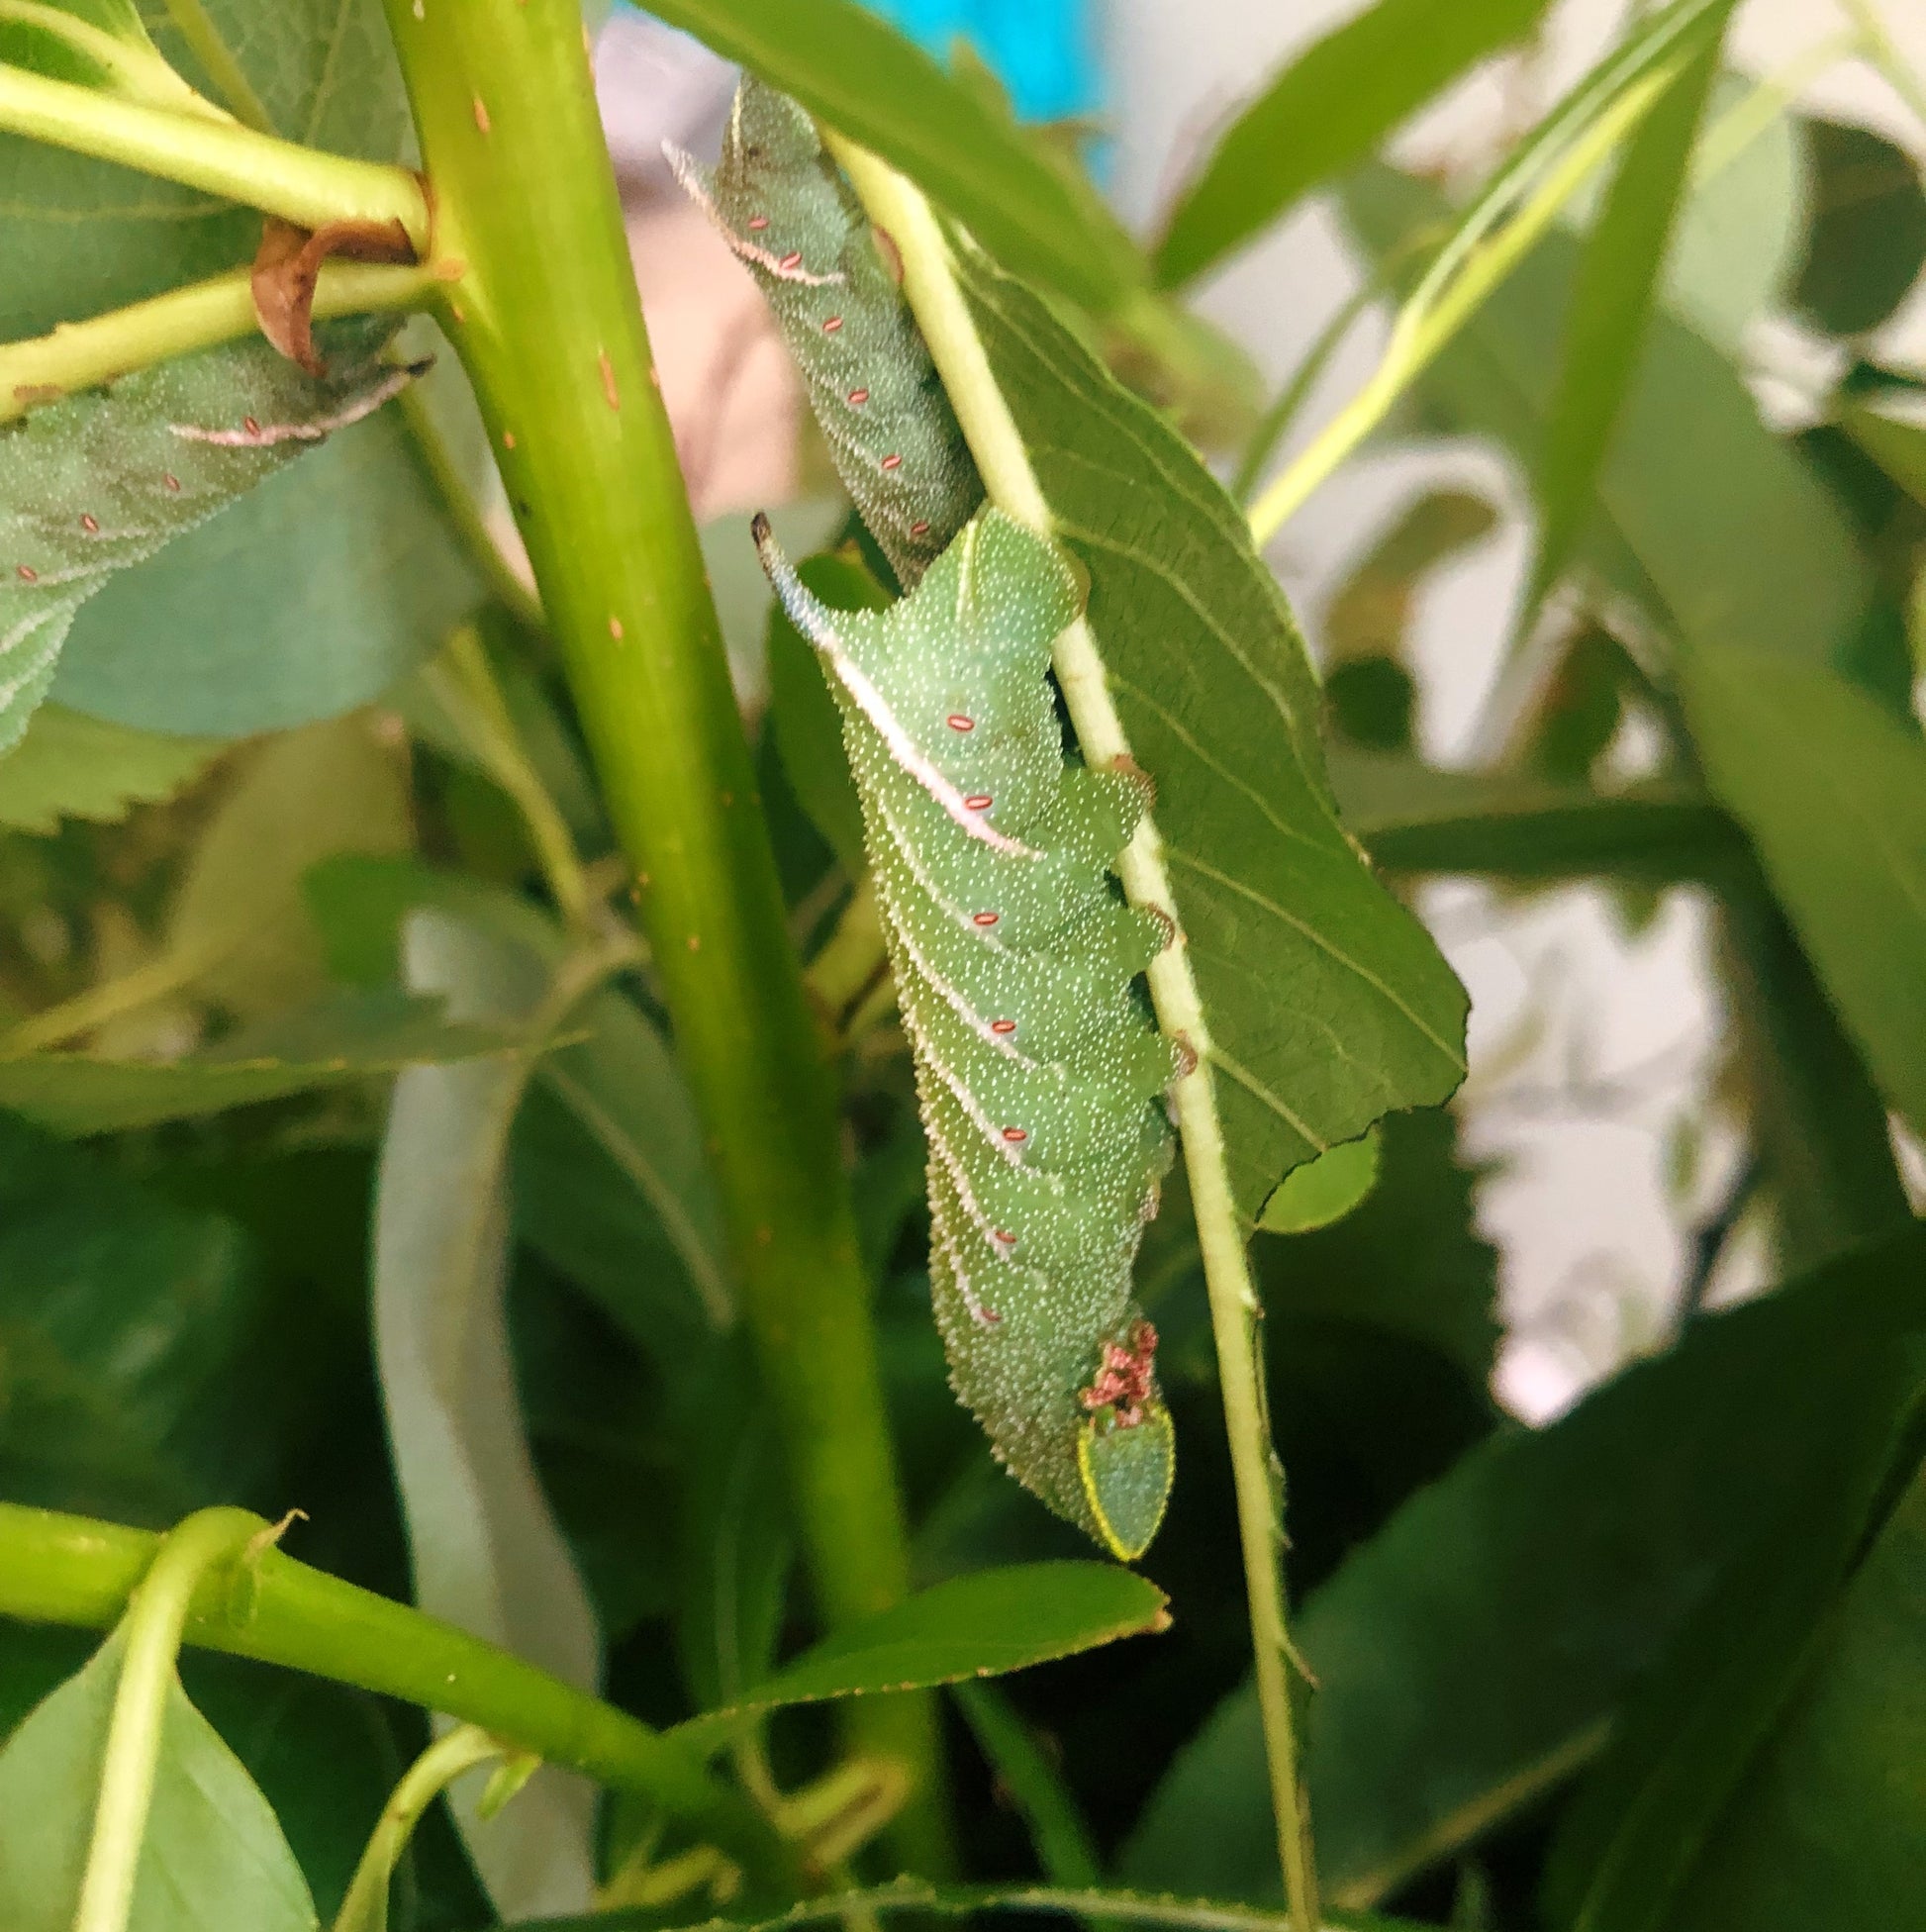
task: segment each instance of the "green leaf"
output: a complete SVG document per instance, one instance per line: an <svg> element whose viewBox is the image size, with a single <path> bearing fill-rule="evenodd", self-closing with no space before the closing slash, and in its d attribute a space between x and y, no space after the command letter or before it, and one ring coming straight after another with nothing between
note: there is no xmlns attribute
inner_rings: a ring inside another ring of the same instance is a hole
<svg viewBox="0 0 1926 1932"><path fill-rule="evenodd" d="M275 1024L223 1042L220 1050L180 1060L110 1060L79 1053L45 1053L0 1060L0 1105L57 1134L87 1135L210 1115L238 1106L393 1074L410 1064L458 1060L498 1053L513 1042L499 1029L448 1023L437 1002L387 994L337 994Z"/></svg>
<svg viewBox="0 0 1926 1932"><path fill-rule="evenodd" d="M1894 719L1879 703L1829 671L1771 654L1693 645L1681 651L1677 670L1688 723L1710 785L1749 832L1776 894L1888 1104L1919 1127L1926 1127L1926 743L1915 724Z"/></svg>
<svg viewBox="0 0 1926 1932"><path fill-rule="evenodd" d="M841 720L816 651L772 599L767 639L767 659L770 688L769 722L790 787L852 879L866 871L861 807L844 752ZM806 586L832 609L882 610L889 597L860 562L839 554L805 559L797 570Z"/></svg>
<svg viewBox="0 0 1926 1932"><path fill-rule="evenodd" d="M203 1932L214 1926L247 1927L249 1932L312 1932L318 1922L307 1885L267 1801L235 1756L173 1681L164 1716L152 1802L136 1878L130 1924L135 1932ZM13 1932L70 1932L79 1891L124 1643L119 1632L107 1640L89 1664L31 1712L0 1753L0 1809L8 1823L0 1839L0 1920Z"/></svg>
<svg viewBox="0 0 1926 1932"><path fill-rule="evenodd" d="M1917 1850L1926 1829L1926 1676L1920 1669L1926 1599L1926 1488L1917 1477L1857 1572L1793 1703L1718 1822L1666 1925L1668 1932L1712 1925L1738 1932L1849 1932L1876 1924L1892 1932L1918 1932L1926 1923L1926 1905L1916 1882Z"/></svg>
<svg viewBox="0 0 1926 1932"><path fill-rule="evenodd" d="M1456 0L1446 7L1429 0L1381 0L1300 55L1232 125L1173 213L1155 254L1156 279L1165 287L1190 280L1269 225L1310 188L1358 163L1412 112L1470 65L1529 33L1545 10L1545 0Z"/></svg>
<svg viewBox="0 0 1926 1932"><path fill-rule="evenodd" d="M586 1689L599 1675L599 1638L586 1591L537 1480L518 1412L506 1318L507 1214L503 1189L511 1123L531 1068L526 1056L409 1069L397 1082L380 1162L373 1235L373 1297L377 1364L410 1545L417 1604ZM593 1877L591 1793L550 1773L499 1817L483 1821L466 1790L454 1800L464 1837L498 1909L570 1910L587 1901ZM402 943L408 985L444 996L457 1019L516 1024L536 1010L549 989L549 969L539 954L431 908L411 915Z"/></svg>
<svg viewBox="0 0 1926 1932"><path fill-rule="evenodd" d="M659 0L651 11L786 92L836 130L882 156L962 221L1007 266L1098 311L1113 309L1144 279L1138 250L1074 162L1059 158L1018 129L976 88L948 76L918 48L848 0Z"/></svg>
<svg viewBox="0 0 1926 1932"><path fill-rule="evenodd" d="M708 1712L680 1726L671 1736L708 1750L720 1747L744 1715L786 1705L914 1689L1013 1672L1167 1626L1167 1598L1154 1585L1119 1567L1095 1562L1054 1562L981 1571L935 1585L819 1643L726 1710Z"/></svg>
<svg viewBox="0 0 1926 1932"><path fill-rule="evenodd" d="M1603 1761L1590 1772L1562 1820L1547 1862L1544 1894L1548 1924L1572 1932L1654 1932L1678 1922L1676 1902L1753 1761L1830 1634L1827 1626L1866 1544L1879 1530L1879 1491L1890 1497L1895 1462L1902 1481L1918 1458L1917 1441L1899 1463L1892 1416L1874 1407L1871 1442L1842 1462L1850 1488L1843 1497L1824 1491L1840 1480L1842 1458L1821 1458L1810 1473L1807 1494L1793 1494L1684 1629L1623 1713ZM1804 1924L1855 1923L1833 1903ZM1735 1925L1743 1920L1685 1915L1683 1924ZM1823 1775L1813 1781L1815 1796L1824 1791Z"/></svg>
<svg viewBox="0 0 1926 1932"><path fill-rule="evenodd" d="M302 897L302 878L309 867L340 852L377 853L405 849L413 840L406 768L394 747L381 743L366 718L348 717L268 738L236 759L229 788L207 822L187 862L167 919L164 942L168 954L197 964L196 983L206 994L241 1016L265 1015L320 992L323 982L322 946Z"/></svg>
<svg viewBox="0 0 1926 1932"><path fill-rule="evenodd" d="M1258 1224L1265 1231L1283 1234L1304 1233L1327 1225L1348 1215L1370 1193L1379 1176L1380 1136L1375 1128L1359 1139L1334 1146L1289 1174L1266 1203Z"/></svg>
<svg viewBox="0 0 1926 1932"><path fill-rule="evenodd" d="M1360 1132L1385 1111L1441 1100L1462 1076L1464 994L1423 929L1374 879L1340 825L1321 770L1316 683L1276 581L1253 551L1242 515L1193 453L1153 412L1118 388L1029 292L967 250L958 265L994 374L1020 430L1063 541L1090 573L1089 615L1130 745L1158 786L1156 818L1212 1041L1232 1184L1242 1215L1254 1220L1285 1170Z"/></svg>
<svg viewBox="0 0 1926 1932"><path fill-rule="evenodd" d="M46 703L34 715L22 739L0 759L0 823L40 833L52 833L64 817L111 822L125 818L134 805L167 799L198 776L223 747L216 739L164 735L106 723Z"/></svg>
<svg viewBox="0 0 1926 1932"><path fill-rule="evenodd" d="M1700 790L1674 780L1646 781L1610 795L1522 773L1441 770L1415 760L1334 746L1330 753L1331 776L1347 821L1380 866L1396 871L1477 875L1523 881L1597 876L1659 881L1702 879L1721 874L1744 852L1743 838L1729 817Z"/></svg>
<svg viewBox="0 0 1926 1932"><path fill-rule="evenodd" d="M5 1361L7 1401L0 1413L0 1492L22 1501L105 1511L138 1521L162 1522L205 1502L250 1493L275 1451L274 1437L244 1392L249 1342L260 1313L259 1287L248 1248L234 1223L222 1216L171 1208L108 1165L0 1112L0 1361Z"/></svg>
<svg viewBox="0 0 1926 1932"><path fill-rule="evenodd" d="M1694 1323L1672 1352L1627 1370L1548 1429L1498 1434L1412 1499L1308 1601L1296 1631L1319 1685L1306 1769L1328 1893L1340 1906L1366 1905L1548 1791L1596 1754L1618 1707L1737 1560L1804 1497L1863 1516L1867 1482L1888 1466L1895 1432L1926 1387L1926 1237L1916 1230L1840 1261L1751 1305ZM1179 1757L1147 1811L1122 1869L1134 1883L1184 1888L1204 1869L1217 1890L1273 1898L1278 1884L1255 1701L1248 1689L1227 1701Z"/></svg>
<svg viewBox="0 0 1926 1932"><path fill-rule="evenodd" d="M1926 256L1926 193L1916 164L1903 148L1865 128L1810 117L1802 123L1815 186L1813 212L1804 261L1798 270L1793 301L1818 328L1839 335L1859 335L1873 330L1890 316L1916 280Z"/></svg>
<svg viewBox="0 0 1926 1932"><path fill-rule="evenodd" d="M1856 444L1875 460L1890 479L1922 506L1926 506L1926 427L1870 404L1848 406L1840 413L1839 424Z"/></svg>
<svg viewBox="0 0 1926 1932"><path fill-rule="evenodd" d="M355 353L339 355L336 372L320 380L307 376L261 341L232 344L144 369L103 390L68 398L0 428L0 544L6 567L0 590L0 750L15 743L49 686L76 614L114 579L216 514L309 447L318 436L378 407L407 377L377 354L386 333L360 330ZM287 435L233 445L209 438L244 433L243 418ZM202 580L195 610L197 640L205 630L209 596ZM247 607L256 643L259 611L275 608L273 596ZM153 636L152 613L144 611L143 640ZM82 711L93 708L69 690L66 700ZM149 665L144 675L152 683L165 673ZM241 587L224 582L222 596L233 597Z"/></svg>
<svg viewBox="0 0 1926 1932"><path fill-rule="evenodd" d="M1690 35L1684 68L1623 146L1607 195L1580 253L1567 319L1560 376L1547 419L1534 483L1541 521L1530 600L1538 602L1563 573L1591 510L1595 483L1645 341L1718 58L1733 0L1724 0Z"/></svg>

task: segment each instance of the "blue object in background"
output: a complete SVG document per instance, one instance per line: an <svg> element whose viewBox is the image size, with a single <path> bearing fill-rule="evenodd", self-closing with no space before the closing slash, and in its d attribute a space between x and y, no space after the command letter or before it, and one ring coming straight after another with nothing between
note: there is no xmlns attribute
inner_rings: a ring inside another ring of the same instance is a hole
<svg viewBox="0 0 1926 1932"><path fill-rule="evenodd" d="M1102 88L1088 0L864 0L864 4L946 62L952 44L959 36L968 40L1006 87L1019 120L1052 121L1090 114L1101 104Z"/></svg>

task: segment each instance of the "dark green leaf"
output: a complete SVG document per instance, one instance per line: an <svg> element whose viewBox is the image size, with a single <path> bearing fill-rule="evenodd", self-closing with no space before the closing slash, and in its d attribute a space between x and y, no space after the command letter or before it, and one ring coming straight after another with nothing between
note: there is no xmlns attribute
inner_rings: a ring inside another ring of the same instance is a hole
<svg viewBox="0 0 1926 1932"><path fill-rule="evenodd" d="M1718 68L1719 48L1734 0L1724 0L1690 36L1682 69L1624 145L1607 195L1581 251L1567 318L1562 362L1534 480L1541 523L1531 597L1541 599L1562 574L1591 510L1594 487L1646 338L1707 99Z"/></svg>
<svg viewBox="0 0 1926 1932"><path fill-rule="evenodd" d="M1855 1452L1889 1460L1894 1431L1919 1401L1926 1365L1926 1236L1915 1232L1847 1258L1761 1302L1694 1325L1671 1353L1628 1370L1550 1428L1497 1435L1412 1500L1307 1603L1297 1632L1320 1687L1312 1708L1307 1774L1329 1894L1340 1904L1366 1904L1548 1790L1596 1753L1617 1707L1739 1557L1782 1519L1790 1499L1820 1494L1863 1517L1868 1471ZM1217 1888L1268 1899L1278 1884L1254 1698L1247 1690L1228 1700L1173 1765L1124 1864L1134 1883L1184 1887L1207 1868Z"/></svg>
<svg viewBox="0 0 1926 1932"><path fill-rule="evenodd" d="M1823 1650L1774 1737L1722 1816L1666 1927L1671 1932L1717 1926L1723 1932L1852 1932L1877 1924L1886 1932L1918 1932L1926 1923L1926 1898L1916 1882L1918 1848L1926 1831L1926 1676L1921 1667L1926 1599L1926 1490L1917 1479L1859 1570L1824 1637Z"/></svg>
<svg viewBox="0 0 1926 1932"><path fill-rule="evenodd" d="M42 833L52 833L65 817L107 821L122 820L135 804L166 799L196 778L222 748L220 740L159 734L105 723L54 705L43 705L35 714L22 740L0 759L0 823Z"/></svg>
<svg viewBox="0 0 1926 1932"><path fill-rule="evenodd" d="M740 1716L785 1705L917 1688L1011 1672L1166 1626L1166 1597L1154 1585L1117 1566L1091 1562L1061 1562L982 1571L940 1583L818 1644L730 1707L695 1718L671 1735L708 1749L722 1745Z"/></svg>
<svg viewBox="0 0 1926 1932"><path fill-rule="evenodd" d="M502 1051L511 1040L499 1030L447 1023L437 1002L388 994L345 994L323 999L316 1007L225 1043L218 1052L175 1061L102 1059L87 1054L50 1052L0 1061L0 1105L56 1133L83 1135L201 1116L256 1102L396 1073L407 1064L463 1059Z"/></svg>
<svg viewBox="0 0 1926 1932"><path fill-rule="evenodd" d="M1011 271L1034 278L1098 311L1115 308L1143 276L1138 251L1074 163L1054 157L986 101L981 90L946 76L926 54L849 0L658 0L652 11L788 93L833 128L881 155L965 223Z"/></svg>
<svg viewBox="0 0 1926 1932"><path fill-rule="evenodd" d="M246 1926L250 1932L314 1932L317 1917L303 1876L259 1787L174 1681L166 1706L151 1806L137 1875L130 1921L144 1932L205 1932L212 1926ZM28 1716L0 1754L0 1808L8 1822L0 1838L0 1920L13 1932L70 1932L83 1870L125 1638L116 1632L81 1673L56 1690Z"/></svg>
<svg viewBox="0 0 1926 1932"><path fill-rule="evenodd" d="M1809 118L1803 124L1813 181L1813 210L1806 254L1795 281L1794 301L1819 328L1841 336L1873 331L1892 313L1914 282L1926 257L1926 196L1916 164L1903 148L1865 128Z"/></svg>
<svg viewBox="0 0 1926 1932"><path fill-rule="evenodd" d="M1678 674L1688 722L1710 785L1750 833L1773 888L1886 1101L1918 1127L1926 1127L1926 742L1913 723L1896 720L1875 700L1823 667L1766 653L1693 644L1680 651Z"/></svg>
<svg viewBox="0 0 1926 1932"><path fill-rule="evenodd" d="M1530 32L1545 10L1545 0L1382 0L1301 54L1231 126L1170 219L1156 253L1156 277L1167 286L1190 280L1276 219L1308 189L1359 162L1413 111L1470 65Z"/></svg>
<svg viewBox="0 0 1926 1932"><path fill-rule="evenodd" d="M1036 299L977 255L965 253L961 273L992 367L1024 438L1062 538L1091 574L1090 620L1133 753L1158 784L1156 818L1215 1050L1216 1084L1238 1208L1253 1220L1286 1169L1360 1132L1385 1111L1441 1100L1462 1074L1464 994L1421 926L1373 878L1335 818L1317 742L1317 687L1276 581L1252 549L1243 516L1167 425L1108 378Z"/></svg>
<svg viewBox="0 0 1926 1932"><path fill-rule="evenodd" d="M76 614L114 579L229 506L300 454L328 428L353 422L377 406L407 378L377 354L386 332L361 331L355 353L337 355L334 374L312 379L261 341L235 343L144 369L107 388L58 402L0 428L0 542L6 568L0 579L0 750L14 744L50 685ZM146 662L144 677L160 699L119 719L135 724L175 722L182 707L165 688L166 666ZM284 584L247 606L249 641L261 651L260 615L285 599ZM194 636L199 647L207 632L208 591L203 578L197 582ZM157 628L155 611L144 605L135 628L149 647ZM247 437L241 419L290 432L264 441ZM78 710L92 710L84 677L62 695ZM251 720L238 729L290 721L285 707L281 716ZM254 683L291 675L278 667L254 672ZM243 597L243 586L222 581L222 599ZM294 675L306 684L327 676L311 667ZM238 446L209 439L232 434L244 436ZM156 594L147 573L142 573L143 598ZM363 687L347 703L373 694Z"/></svg>
<svg viewBox="0 0 1926 1932"><path fill-rule="evenodd" d="M1377 539L1334 594L1324 616L1322 631L1332 662L1375 657L1401 657L1413 604L1422 577L1483 540L1496 526L1496 514L1485 499L1456 489L1429 492L1410 502Z"/></svg>
<svg viewBox="0 0 1926 1932"><path fill-rule="evenodd" d="M1005 1792L1022 1814L1043 1876L1055 1885L1096 1885L1102 1883L1101 1863L1085 1823L1063 1779L1006 1694L994 1684L966 1681L951 1686L951 1693Z"/></svg>

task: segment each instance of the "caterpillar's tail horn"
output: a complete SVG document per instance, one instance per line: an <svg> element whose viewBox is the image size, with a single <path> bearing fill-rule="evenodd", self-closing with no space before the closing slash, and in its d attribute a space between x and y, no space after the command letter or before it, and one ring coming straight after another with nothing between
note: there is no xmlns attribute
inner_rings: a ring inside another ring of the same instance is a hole
<svg viewBox="0 0 1926 1932"><path fill-rule="evenodd" d="M775 539L767 515L757 512L751 521L751 531L765 575L791 624L815 644L833 627L828 610L803 584L795 569Z"/></svg>

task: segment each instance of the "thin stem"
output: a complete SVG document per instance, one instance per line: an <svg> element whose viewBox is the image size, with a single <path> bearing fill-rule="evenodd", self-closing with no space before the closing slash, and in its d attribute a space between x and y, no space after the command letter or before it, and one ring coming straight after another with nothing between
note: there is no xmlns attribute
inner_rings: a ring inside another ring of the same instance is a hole
<svg viewBox="0 0 1926 1932"><path fill-rule="evenodd" d="M72 1932L125 1932L130 1915L183 1630L197 1587L214 1567L240 1554L266 1526L253 1514L234 1508L212 1508L189 1517L161 1540L148 1573L131 1594L121 1631L124 1647L103 1761L99 1795Z"/></svg>
<svg viewBox="0 0 1926 1932"><path fill-rule="evenodd" d="M1389 412L1531 249L1577 189L1652 107L1677 74L1671 65L1647 74L1619 95L1575 142L1516 215L1462 260L1457 272L1440 283L1430 276L1401 311L1381 364L1362 389L1259 498L1249 513L1254 539L1261 549L1343 461L1382 424Z"/></svg>
<svg viewBox="0 0 1926 1932"><path fill-rule="evenodd" d="M813 958L806 973L806 984L833 1027L838 1024L849 1008L888 971L888 957L880 907L872 875L864 873L829 937Z"/></svg>
<svg viewBox="0 0 1926 1932"><path fill-rule="evenodd" d="M0 345L0 425L43 406L162 360L243 338L258 327L247 270L233 271L79 323L63 325L47 336ZM436 286L432 269L330 260L321 267L313 312L318 321L352 315L411 311L427 306Z"/></svg>
<svg viewBox="0 0 1926 1932"><path fill-rule="evenodd" d="M1255 1347L1257 1305L1234 1205L1213 1089L1209 1032L1187 948L1180 942L1164 949L1147 974L1162 1030L1196 1049L1197 1066L1172 1089L1203 1252L1233 1468L1257 1679L1282 1865L1293 1925L1309 1932L1319 1924L1318 1892L1307 1813L1300 1788L1297 1739L1287 1672L1288 1640L1281 1563L1281 1525ZM903 260L905 290L993 502L1011 518L1048 534L1055 525L1019 431L991 369L935 216L918 190L867 150L831 134L829 143L873 221L889 232ZM1129 744L1108 691L1104 660L1086 620L1080 617L1056 643L1053 664L1084 756L1095 768L1110 768L1129 756ZM1168 883L1157 826L1146 814L1117 863L1130 902L1167 912L1177 903Z"/></svg>
<svg viewBox="0 0 1926 1932"><path fill-rule="evenodd" d="M178 113L197 114L219 121L230 118L190 87L152 48L95 26L64 7L47 4L45 0L0 0L0 21L34 29L63 43L103 74L118 95Z"/></svg>
<svg viewBox="0 0 1926 1932"><path fill-rule="evenodd" d="M427 675L437 699L452 713L493 779L507 792L521 813L556 906L573 928L586 928L595 903L580 856L564 819L530 760L489 664L480 634L472 625L463 625L449 637L441 659L429 667Z"/></svg>
<svg viewBox="0 0 1926 1932"><path fill-rule="evenodd" d="M245 126L266 136L275 132L267 112L229 46L199 0L166 0L168 15L235 117Z"/></svg>
<svg viewBox="0 0 1926 1932"><path fill-rule="evenodd" d="M423 393L412 385L397 401L424 467L448 518L492 596L525 628L538 632L544 628L539 598L529 580L516 568L492 531Z"/></svg>
<svg viewBox="0 0 1926 1932"><path fill-rule="evenodd" d="M274 215L311 231L337 222L401 226L420 255L430 251L430 213L422 181L407 169L321 152L236 124L175 112L0 64L0 129L151 174Z"/></svg>
<svg viewBox="0 0 1926 1932"><path fill-rule="evenodd" d="M473 1725L460 1725L430 1745L416 1760L396 1786L368 1841L336 1919L332 1932L369 1932L386 1924L386 1900L396 1867L412 1833L431 1803L456 1779L472 1768L504 1755L504 1745Z"/></svg>
<svg viewBox="0 0 1926 1932"><path fill-rule="evenodd" d="M435 192L442 253L460 272L447 286L443 323L474 383L620 840L630 862L661 989L713 1158L744 1309L784 1447L812 1577L826 1623L839 1628L902 1598L909 1583L908 1542L831 1081L805 993L674 442L657 388L575 0L465 0L454 6L388 0L387 10ZM908 1855L940 1867L944 1835L931 1804L941 1779L933 1700L922 1696L858 1701L848 1720L861 1749L902 1761L920 1789Z"/></svg>
<svg viewBox="0 0 1926 1932"><path fill-rule="evenodd" d="M638 1720L485 1641L405 1605L319 1572L269 1548L253 1566L253 1589L241 1614L222 1578L204 1578L194 1593L184 1634L190 1643L308 1672L474 1723L509 1744L658 1803L756 1872L777 1881L794 1872L794 1858L745 1801L710 1777L691 1755ZM99 1628L115 1625L161 1546L153 1533L15 1504L0 1503L0 1615Z"/></svg>
<svg viewBox="0 0 1926 1932"><path fill-rule="evenodd" d="M11 1059L54 1048L180 992L226 954L237 941L232 940L168 950L120 977L100 983L22 1021L0 1035L0 1058Z"/></svg>
<svg viewBox="0 0 1926 1932"><path fill-rule="evenodd" d="M1844 9L1857 25L1864 40L1869 57L1881 76L1920 121L1926 127L1926 84L1914 71L1890 34L1873 0L1841 0Z"/></svg>

